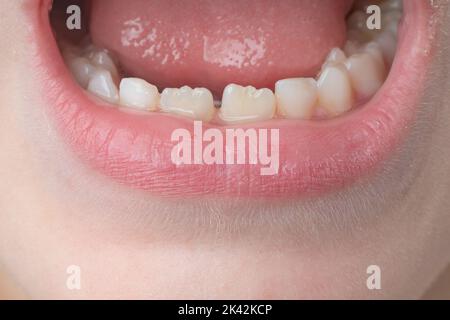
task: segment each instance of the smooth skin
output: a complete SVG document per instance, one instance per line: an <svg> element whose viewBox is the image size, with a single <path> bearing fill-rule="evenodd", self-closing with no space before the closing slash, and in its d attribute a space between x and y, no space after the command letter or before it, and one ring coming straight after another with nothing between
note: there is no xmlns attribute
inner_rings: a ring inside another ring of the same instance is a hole
<svg viewBox="0 0 450 320"><path fill-rule="evenodd" d="M85 167L61 142L46 109L32 60L33 52L27 37L27 22L22 6L26 1L0 0L0 70L0 298L238 298L364 298L450 298L450 277L444 273L450 262L450 119L450 32L450 6L447 0L433 1L440 20L439 46L419 108L419 117L406 141L378 173L360 181L350 188L313 200L275 202L220 199L164 200L116 184ZM369 290L366 285L367 269L372 264L381 268L381 290ZM67 268L73 264L81 269L81 290L70 290L67 286Z"/></svg>

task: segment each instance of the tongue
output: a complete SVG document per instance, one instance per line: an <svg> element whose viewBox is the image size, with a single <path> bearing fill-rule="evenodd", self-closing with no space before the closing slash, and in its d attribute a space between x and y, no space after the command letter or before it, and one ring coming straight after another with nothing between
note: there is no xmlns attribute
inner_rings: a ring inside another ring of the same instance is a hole
<svg viewBox="0 0 450 320"><path fill-rule="evenodd" d="M342 45L346 38L345 19L353 0L288 0L284 1L262 0L235 1L225 0L206 0L190 1L168 0L163 1L153 0L94 0L92 5L90 30L94 44L110 49L117 54L124 72L128 76L141 77L161 88L188 85L192 87L208 87L217 97L228 83L272 88L277 80L290 77L315 75L331 48Z"/></svg>

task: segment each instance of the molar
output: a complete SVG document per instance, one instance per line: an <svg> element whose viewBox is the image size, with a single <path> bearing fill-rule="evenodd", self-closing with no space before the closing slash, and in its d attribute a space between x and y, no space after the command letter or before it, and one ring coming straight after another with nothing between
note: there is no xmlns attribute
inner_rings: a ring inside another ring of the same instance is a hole
<svg viewBox="0 0 450 320"><path fill-rule="evenodd" d="M384 57L385 62L390 66L392 65L395 56L397 44L397 42L394 35L388 30L386 30L378 35L375 39L375 43L376 41L380 47Z"/></svg>
<svg viewBox="0 0 450 320"><path fill-rule="evenodd" d="M111 74L116 83L118 82L119 78L119 73L115 63L111 56L107 52L103 51L98 51L89 55L91 63L97 67L103 69L108 70Z"/></svg>
<svg viewBox="0 0 450 320"><path fill-rule="evenodd" d="M118 90L109 71L105 70L96 70L92 76L88 84L87 90L92 93L101 98L111 103L116 104L119 100L119 95Z"/></svg>
<svg viewBox="0 0 450 320"><path fill-rule="evenodd" d="M89 81L93 75L96 70L96 68L91 64L89 60L83 57L73 57L75 58L70 58L67 62L69 69L74 77L78 84L85 89L88 85Z"/></svg>

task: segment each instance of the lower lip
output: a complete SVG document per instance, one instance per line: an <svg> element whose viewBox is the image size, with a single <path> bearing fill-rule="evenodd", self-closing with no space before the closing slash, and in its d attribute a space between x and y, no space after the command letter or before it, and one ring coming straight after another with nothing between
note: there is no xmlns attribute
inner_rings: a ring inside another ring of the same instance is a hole
<svg viewBox="0 0 450 320"><path fill-rule="evenodd" d="M49 112L63 138L77 156L94 169L125 185L145 190L156 196L175 197L199 196L208 194L238 197L271 197L278 198L311 196L342 188L377 169L399 145L407 133L409 125L414 119L432 52L430 36L434 31L429 24L432 11L428 1L417 0L404 2L405 17L399 38L399 45L395 61L385 85L368 104L341 118L320 122L302 122L279 120L240 126L244 129L251 128L279 129L279 171L277 175L261 176L261 165L174 165L171 159L171 152L176 143L171 141L171 132L181 128L193 132L192 121L161 114L143 115L123 112L94 101L73 81L59 53L49 24L48 11L51 5L51 0L29 1L27 11L31 25L31 41L36 53L33 67ZM225 126L218 129L224 132Z"/></svg>

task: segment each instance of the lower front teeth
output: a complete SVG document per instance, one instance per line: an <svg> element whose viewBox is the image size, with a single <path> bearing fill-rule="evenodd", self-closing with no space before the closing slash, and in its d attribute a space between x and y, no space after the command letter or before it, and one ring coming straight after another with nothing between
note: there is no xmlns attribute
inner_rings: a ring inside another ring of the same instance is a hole
<svg viewBox="0 0 450 320"><path fill-rule="evenodd" d="M202 88L197 88L193 89L187 86L185 86L178 89L176 88L167 88L162 91L160 105L162 111L188 117L195 120L209 121L213 118L215 110L213 95L208 89Z"/></svg>
<svg viewBox="0 0 450 320"><path fill-rule="evenodd" d="M222 101L222 105L219 112L219 117L224 121L230 123L245 122L262 121L272 119L276 110L276 103L274 95L272 91L266 88L257 90L257 89L251 86L244 87L236 84L229 84L224 90Z"/></svg>
<svg viewBox="0 0 450 320"><path fill-rule="evenodd" d="M157 87L151 84L144 80L137 78L123 78L120 83L120 104L123 106L150 111L156 111L158 107L159 103L160 97Z"/></svg>
<svg viewBox="0 0 450 320"><path fill-rule="evenodd" d="M317 83L315 79L309 78L296 78L294 79L287 79L278 81L275 86L275 93L277 101L279 115L291 119L301 119L305 120L313 118L314 109L317 103L318 97Z"/></svg>
<svg viewBox="0 0 450 320"><path fill-rule="evenodd" d="M402 15L401 0L365 1L356 2L358 10L352 13L348 20L348 40L343 50L337 48L333 48L324 63L317 79L307 78L291 78L278 81L275 85L275 92L267 88L257 89L251 86L245 87L233 84L228 85L224 90L221 103L214 100L210 90L203 88L191 88L186 86L179 88L166 88L160 94L155 86L142 79L134 78L124 78L120 81L120 74L116 62L108 51L97 48L88 43L84 49L76 48L66 45L62 47L63 55L69 68L75 79L81 86L102 99L113 104L148 111L160 111L187 117L196 120L210 121L218 116L221 121L228 123L250 122L268 120L276 116L291 119L313 119L317 115L325 111L327 118L335 117L351 110L356 102L366 100L372 97L382 85L386 77L388 67L392 64L395 55L398 23ZM365 24L367 17L364 10L372 1L381 6L382 12L382 30L368 30Z"/></svg>

